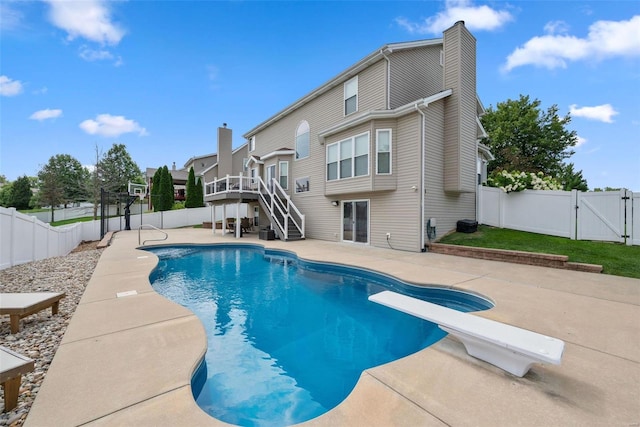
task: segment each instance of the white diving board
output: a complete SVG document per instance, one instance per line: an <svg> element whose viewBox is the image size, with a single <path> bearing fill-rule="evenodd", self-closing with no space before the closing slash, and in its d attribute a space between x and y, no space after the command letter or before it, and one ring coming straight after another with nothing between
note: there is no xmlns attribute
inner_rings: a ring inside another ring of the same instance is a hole
<svg viewBox="0 0 640 427"><path fill-rule="evenodd" d="M519 377L525 376L533 363L546 363L559 365L564 349L564 341L527 330L438 305L390 291L384 291L370 296L369 300L437 324L441 329L458 338L463 344L470 355L485 361Z"/></svg>

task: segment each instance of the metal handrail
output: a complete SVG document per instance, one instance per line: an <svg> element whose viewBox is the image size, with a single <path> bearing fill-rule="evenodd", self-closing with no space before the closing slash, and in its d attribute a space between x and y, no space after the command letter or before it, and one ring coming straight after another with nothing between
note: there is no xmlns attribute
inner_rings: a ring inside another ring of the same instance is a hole
<svg viewBox="0 0 640 427"><path fill-rule="evenodd" d="M150 224L142 224L139 226L138 233L138 237L139 245L143 245L148 241L162 241L167 240L168 236L168 234L162 230ZM148 227L152 229L156 230L164 234L164 238L158 239L150 239L144 240L141 244L141 235L140 233L143 228L144 227Z"/></svg>

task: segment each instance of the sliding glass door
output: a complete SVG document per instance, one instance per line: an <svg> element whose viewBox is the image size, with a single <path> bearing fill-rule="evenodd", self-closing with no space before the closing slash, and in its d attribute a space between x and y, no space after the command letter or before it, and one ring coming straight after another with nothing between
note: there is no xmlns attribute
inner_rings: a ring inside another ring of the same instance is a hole
<svg viewBox="0 0 640 427"><path fill-rule="evenodd" d="M348 241L360 243L368 243L369 213L368 201L342 201L343 219L343 241Z"/></svg>

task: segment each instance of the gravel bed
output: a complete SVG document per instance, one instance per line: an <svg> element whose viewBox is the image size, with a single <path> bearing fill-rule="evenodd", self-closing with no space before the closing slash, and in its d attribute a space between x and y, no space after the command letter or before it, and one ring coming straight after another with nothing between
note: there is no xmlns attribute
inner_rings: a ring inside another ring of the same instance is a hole
<svg viewBox="0 0 640 427"><path fill-rule="evenodd" d="M29 357L35 361L35 368L33 372L23 375L19 395L17 407L8 412L4 412L4 393L0 391L0 426L19 426L23 424L69 323L99 260L102 250L96 248L98 242L87 242L82 244L67 256L51 258L11 267L0 271L0 292L65 292L66 296L60 302L58 315L52 316L49 308L20 320L20 331L16 334L10 334L9 316L0 316L0 345Z"/></svg>

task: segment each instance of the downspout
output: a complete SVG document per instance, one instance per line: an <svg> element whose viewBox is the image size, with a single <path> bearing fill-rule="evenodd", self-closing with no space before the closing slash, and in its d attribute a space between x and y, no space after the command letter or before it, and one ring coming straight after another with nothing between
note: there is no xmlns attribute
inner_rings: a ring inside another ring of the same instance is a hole
<svg viewBox="0 0 640 427"><path fill-rule="evenodd" d="M420 199L420 251L426 251L425 240L425 197L426 189L424 188L425 182L425 130L426 116L420 107L420 103L416 103L415 106L416 111L422 116L421 125L421 135L420 139L421 153L421 183L419 188L421 192Z"/></svg>

